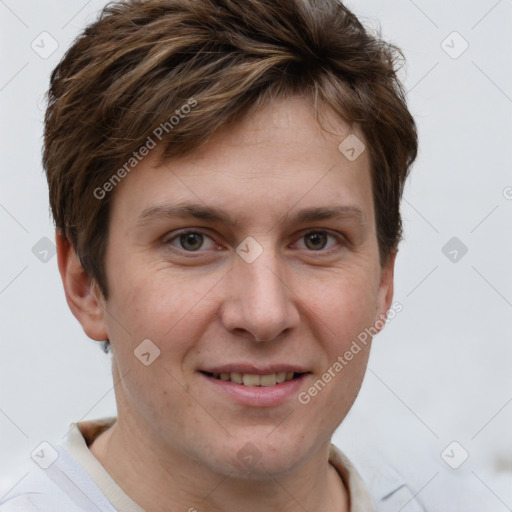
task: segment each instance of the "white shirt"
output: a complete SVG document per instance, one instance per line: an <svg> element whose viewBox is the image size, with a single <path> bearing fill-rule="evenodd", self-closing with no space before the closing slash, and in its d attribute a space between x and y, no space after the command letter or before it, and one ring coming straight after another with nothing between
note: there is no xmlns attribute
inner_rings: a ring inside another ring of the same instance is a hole
<svg viewBox="0 0 512 512"><path fill-rule="evenodd" d="M145 512L142 508L129 497L113 479L97 459L93 456L88 447L96 437L113 424L116 417L71 423L69 433L65 441L59 444L45 443L31 455L35 462L29 475L16 485L0 503L0 512L31 512L35 511L52 512ZM424 512L425 510L415 499L404 481L396 472L389 468L367 466L363 473L366 479L366 484L348 458L335 446L331 445L329 461L335 468L344 482L349 492L351 505L350 512L395 512L408 505L407 512Z"/></svg>

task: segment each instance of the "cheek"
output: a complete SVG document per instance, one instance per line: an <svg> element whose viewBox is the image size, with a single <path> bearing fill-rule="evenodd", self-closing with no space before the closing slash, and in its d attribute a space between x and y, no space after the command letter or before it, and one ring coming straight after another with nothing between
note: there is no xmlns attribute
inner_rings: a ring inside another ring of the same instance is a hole
<svg viewBox="0 0 512 512"><path fill-rule="evenodd" d="M330 340L327 348L330 353L342 350L366 328L372 325L375 313L377 292L376 280L373 276L374 272L369 269L366 272L362 271L335 276L325 282L325 286L318 288L316 292L308 294L307 303L323 326Z"/></svg>
<svg viewBox="0 0 512 512"><path fill-rule="evenodd" d="M119 344L123 351L132 351L145 339L150 339L159 348L166 359L179 359L190 347L190 342L211 318L208 296L208 292L219 278L177 275L168 268L143 272L141 265L137 268L118 270L115 283L107 306L112 314L109 322L114 335L123 342ZM121 273L130 278L121 279ZM172 344L172 354L167 350Z"/></svg>
<svg viewBox="0 0 512 512"><path fill-rule="evenodd" d="M318 379L302 396L305 401L311 396L313 415L323 416L317 411L330 410L330 416L325 421L326 428L339 425L349 411L357 396L365 375L371 344L371 337L367 331L373 324L376 296L374 282L364 276L334 280L330 286L310 299L316 320L316 338L321 343L323 353L322 364L318 371Z"/></svg>
<svg viewBox="0 0 512 512"><path fill-rule="evenodd" d="M171 414L173 405L180 403L183 410L193 409L194 404L186 390L187 384L182 365L187 353L193 346L192 342L197 336L207 318L200 306L200 299L206 292L196 279L195 289L193 282L188 283L176 276L170 277L170 272L142 272L140 268L131 270L119 267L116 272L117 276L116 286L111 288L111 294L109 300L109 324L116 365L123 378L124 393L147 417L151 417L155 422L162 421ZM135 355L139 346L149 347L144 350L150 352L150 358L159 351L155 359L146 367ZM119 276L123 273L131 278L122 280ZM177 427L180 426L180 417L175 417ZM157 348L145 342L148 338Z"/></svg>

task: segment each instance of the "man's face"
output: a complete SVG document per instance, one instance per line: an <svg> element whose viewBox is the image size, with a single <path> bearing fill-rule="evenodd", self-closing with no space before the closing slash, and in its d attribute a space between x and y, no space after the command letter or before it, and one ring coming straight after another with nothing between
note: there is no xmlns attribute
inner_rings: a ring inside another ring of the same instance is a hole
<svg viewBox="0 0 512 512"><path fill-rule="evenodd" d="M332 134L321 130L308 103L295 97L261 109L236 127L219 133L195 155L157 166L157 147L116 187L112 204L109 239L105 263L109 290L104 325L112 346L118 406L119 424L131 427L154 450L188 456L219 472L270 471L277 475L298 466L314 453L328 448L330 438L353 404L365 373L370 343L340 367L336 365L364 329L374 325L389 308L392 292L392 261L385 267L380 267L372 193L368 150L351 162L337 147L352 132L333 116L322 120ZM222 209L235 223L198 216L172 216L172 209L189 203L212 209ZM303 211L318 209L339 209L337 217L299 219ZM331 368L331 380L307 392Z"/></svg>

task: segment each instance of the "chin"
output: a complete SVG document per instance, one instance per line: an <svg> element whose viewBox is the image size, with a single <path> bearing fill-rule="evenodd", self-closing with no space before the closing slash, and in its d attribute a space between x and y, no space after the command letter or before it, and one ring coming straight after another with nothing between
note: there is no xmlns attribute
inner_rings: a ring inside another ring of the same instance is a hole
<svg viewBox="0 0 512 512"><path fill-rule="evenodd" d="M213 458L216 462L216 471L220 471L224 474L230 474L230 478L267 480L271 477L283 476L291 472L299 466L308 456L308 443L304 443L304 436L292 433L288 430L284 430L280 433L274 432L270 434L268 428L259 434L254 432L250 435L233 436L227 439L224 447L219 450L220 445L216 445L212 451Z"/></svg>

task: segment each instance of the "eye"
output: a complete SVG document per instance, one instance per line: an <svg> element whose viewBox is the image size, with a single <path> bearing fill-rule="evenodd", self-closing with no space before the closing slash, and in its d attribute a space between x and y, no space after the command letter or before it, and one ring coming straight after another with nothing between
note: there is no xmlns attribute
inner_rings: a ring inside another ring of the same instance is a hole
<svg viewBox="0 0 512 512"><path fill-rule="evenodd" d="M210 237L203 233L198 231L189 231L191 230L179 233L168 239L164 239L163 243L170 246L176 247L175 243L176 241L179 245L178 249L183 250L187 252L196 252L203 247L205 238L212 242L210 248L214 245L213 241Z"/></svg>
<svg viewBox="0 0 512 512"><path fill-rule="evenodd" d="M318 230L316 231L310 231L306 233L301 236L301 240L304 239L306 248L312 251L321 251L325 249L329 237L340 243L343 241L341 235L335 235L323 230ZM336 243L327 248L327 250L332 248L336 246Z"/></svg>

